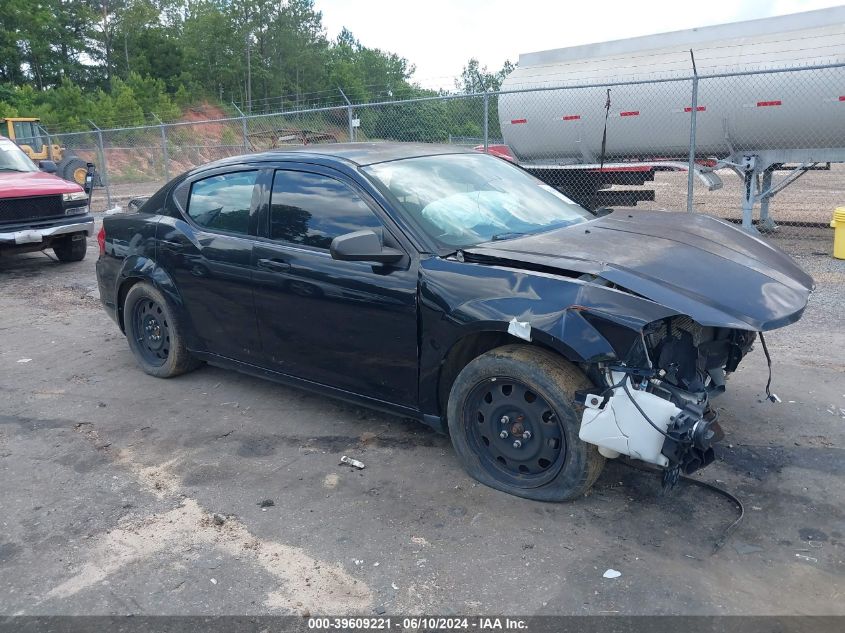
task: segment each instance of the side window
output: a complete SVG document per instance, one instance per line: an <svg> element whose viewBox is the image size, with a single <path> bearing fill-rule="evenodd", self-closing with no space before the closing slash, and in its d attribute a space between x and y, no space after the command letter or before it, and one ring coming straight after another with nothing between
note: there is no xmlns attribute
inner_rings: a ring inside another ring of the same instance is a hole
<svg viewBox="0 0 845 633"><path fill-rule="evenodd" d="M328 249L334 237L355 231L368 228L377 229L383 225L369 207L351 187L333 178L317 174L293 171L275 171L271 199L270 222L270 235L271 239Z"/></svg>
<svg viewBox="0 0 845 633"><path fill-rule="evenodd" d="M249 234L249 217L258 171L244 171L214 176L193 183L188 201L187 214L198 224L207 228L243 234Z"/></svg>

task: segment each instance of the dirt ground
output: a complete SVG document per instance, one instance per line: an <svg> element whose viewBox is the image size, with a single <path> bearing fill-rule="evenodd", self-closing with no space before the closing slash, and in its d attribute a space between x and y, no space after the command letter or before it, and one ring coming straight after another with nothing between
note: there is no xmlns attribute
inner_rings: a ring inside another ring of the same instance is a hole
<svg viewBox="0 0 845 633"><path fill-rule="evenodd" d="M746 519L717 553L712 547L738 510L726 499L688 483L663 496L656 477L610 462L590 495L572 504L547 504L517 499L473 483L459 467L448 440L417 424L209 366L171 381L152 378L139 371L122 335L98 304L94 274L96 243L82 263L61 265L40 253L0 259L0 614L257 614L261 613L464 614L845 614L845 372L843 368L845 263L829 258L830 232L789 232L777 237L815 277L819 286L802 321L768 336L774 363L773 388L782 403L763 401L767 365L758 346L741 365L718 402L726 435L718 461L696 477L733 491L745 505ZM338 465L343 454L365 461L364 471ZM602 578L611 567L622 574L616 579Z"/></svg>

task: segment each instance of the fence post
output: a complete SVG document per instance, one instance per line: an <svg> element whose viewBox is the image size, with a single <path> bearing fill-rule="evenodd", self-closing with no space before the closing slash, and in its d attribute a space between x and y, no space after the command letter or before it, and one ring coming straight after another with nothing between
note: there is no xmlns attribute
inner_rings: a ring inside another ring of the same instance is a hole
<svg viewBox="0 0 845 633"><path fill-rule="evenodd" d="M110 210L112 207L112 200L110 186L110 179L108 175L108 171L104 149L104 145L102 131L93 121L88 120L88 123L95 129L98 140L98 161L101 167L100 176L106 191L107 206Z"/></svg>
<svg viewBox="0 0 845 633"><path fill-rule="evenodd" d="M151 113L159 123L160 127L161 141L162 145L163 167L165 181L169 182L170 179L169 174L169 153L167 143L166 130L163 122L155 113Z"/></svg>
<svg viewBox="0 0 845 633"><path fill-rule="evenodd" d="M249 152L249 146L246 115L244 113L233 101L232 106L236 109L240 116L241 121L242 125L242 129L243 145L245 152Z"/></svg>
<svg viewBox="0 0 845 633"><path fill-rule="evenodd" d="M485 154L488 150L489 142L489 93L485 92L483 99L484 114L483 123L483 144Z"/></svg>
<svg viewBox="0 0 845 633"><path fill-rule="evenodd" d="M354 115L352 105L350 101L347 97L342 89L339 86L338 88L343 98L347 104L348 137L350 142L355 142L355 130L353 124Z"/></svg>
<svg viewBox="0 0 845 633"><path fill-rule="evenodd" d="M45 127L41 125L37 125L37 127L40 131L47 139L47 151L49 160L54 161L54 156L52 144L52 139L50 134Z"/></svg>
<svg viewBox="0 0 845 633"><path fill-rule="evenodd" d="M691 60L693 69L692 88L690 130L690 141L688 167L687 202L687 213L694 213L693 202L694 174L696 147L697 108L698 90L698 76L692 49L690 49Z"/></svg>

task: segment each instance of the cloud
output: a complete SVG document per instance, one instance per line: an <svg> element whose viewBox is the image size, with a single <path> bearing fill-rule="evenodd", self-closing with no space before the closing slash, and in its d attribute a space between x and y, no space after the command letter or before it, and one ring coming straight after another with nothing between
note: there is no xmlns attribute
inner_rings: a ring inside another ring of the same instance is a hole
<svg viewBox="0 0 845 633"><path fill-rule="evenodd" d="M665 0L634 2L627 0L605 0L601 2L587 2L552 0L391 0L316 0L316 7L323 12L323 23L331 39L345 26L365 45L397 53L416 65L415 80L429 88L452 88L456 77L468 59L474 57L492 69L498 69L507 58L515 62L520 53L571 46L811 10L838 5L842 2L823 0L714 0L706 4L706 12L699 9L704 5Z"/></svg>

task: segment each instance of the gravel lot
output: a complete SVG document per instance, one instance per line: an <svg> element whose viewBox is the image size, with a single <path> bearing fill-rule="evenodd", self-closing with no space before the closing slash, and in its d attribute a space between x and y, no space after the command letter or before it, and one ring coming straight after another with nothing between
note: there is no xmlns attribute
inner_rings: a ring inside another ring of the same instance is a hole
<svg viewBox="0 0 845 633"><path fill-rule="evenodd" d="M745 503L746 519L721 550L713 554L713 543L736 516L736 508L712 492L685 484L664 497L655 476L610 463L590 496L571 504L544 504L510 497L476 484L461 471L448 440L417 424L209 366L167 382L146 376L136 366L121 333L101 309L95 292L93 239L86 261L61 266L40 253L0 259L0 580L0 614L256 614L260 613L609 614L845 614L845 476L844 262L829 258L830 230L817 232L790 230L776 236L816 278L819 287L802 322L768 336L775 363L773 389L783 401L777 405L762 400L767 368L757 348L728 383L728 391L718 402L727 436L717 462L698 476L734 492ZM368 465L361 472L338 464L342 454L357 457ZM609 567L622 572L618 579L601 577Z"/></svg>
<svg viewBox="0 0 845 633"><path fill-rule="evenodd" d="M771 199L770 216L777 222L793 224L826 225L830 222L834 208L845 205L845 164L832 164L830 170L809 171ZM693 199L694 209L698 212L733 220L742 220L741 210L743 181L730 170L724 169L717 172L723 183L721 190L709 191L696 178ZM643 184L642 189L654 189L656 201L638 204L638 208L649 209L675 209L686 210L687 172L656 172L654 182ZM789 171L778 171L773 173L773 184L777 184L788 175ZM755 222L759 215L759 205L754 212Z"/></svg>

